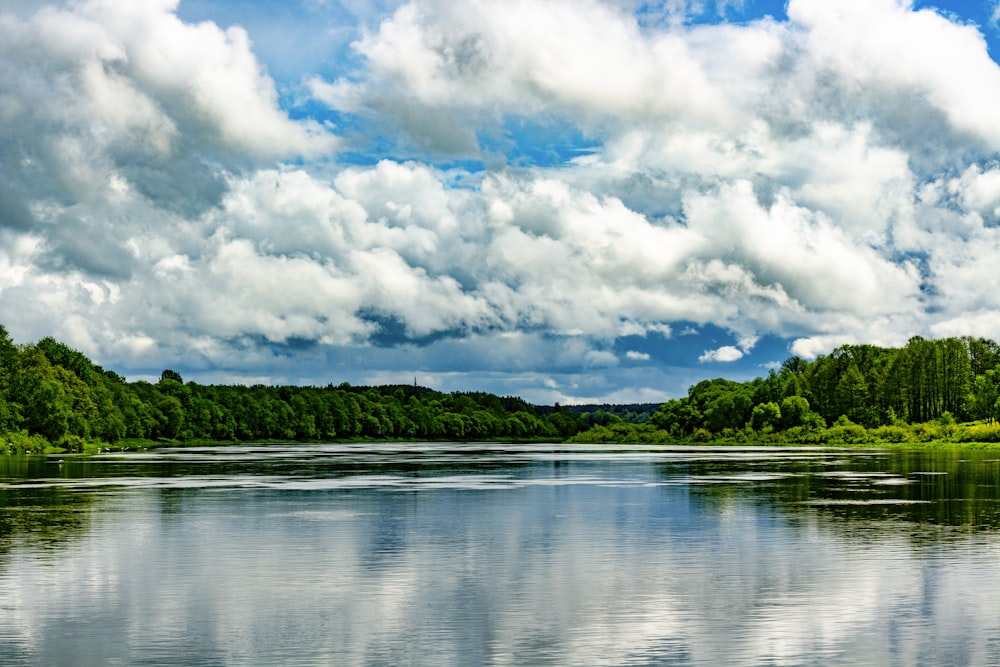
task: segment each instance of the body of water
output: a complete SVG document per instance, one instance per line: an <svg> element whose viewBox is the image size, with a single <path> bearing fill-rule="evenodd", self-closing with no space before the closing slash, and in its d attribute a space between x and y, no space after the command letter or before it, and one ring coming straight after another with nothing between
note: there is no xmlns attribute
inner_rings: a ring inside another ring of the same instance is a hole
<svg viewBox="0 0 1000 667"><path fill-rule="evenodd" d="M919 452L791 448L681 447L395 444L252 446L175 449L84 457L0 457L0 665L993 665L1000 665L1000 461L998 452Z"/></svg>

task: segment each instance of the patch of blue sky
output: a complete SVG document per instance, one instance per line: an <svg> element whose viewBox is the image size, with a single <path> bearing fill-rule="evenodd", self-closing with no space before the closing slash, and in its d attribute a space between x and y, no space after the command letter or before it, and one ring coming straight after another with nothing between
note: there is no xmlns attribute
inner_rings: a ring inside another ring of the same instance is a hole
<svg viewBox="0 0 1000 667"><path fill-rule="evenodd" d="M707 351L729 346L739 348L739 342L731 332L711 324L702 325L692 322L680 321L670 323L672 334L667 336L657 332L651 332L644 336L634 335L619 337L614 344L614 352L621 358L626 359L629 351L649 356L648 363L660 365L683 366L691 367ZM789 350L792 339L769 334L760 337L752 348L739 359L727 362L717 361L700 362L704 367L717 369L720 374L738 373L753 376L762 374L762 369L775 362L779 363L791 356ZM647 363L644 359L637 363Z"/></svg>
<svg viewBox="0 0 1000 667"><path fill-rule="evenodd" d="M321 124L326 125L340 135L364 130L364 121L358 114L343 112L313 98L305 98L300 95L288 94L281 97L280 104L290 118L294 120L313 120Z"/></svg>
<svg viewBox="0 0 1000 667"><path fill-rule="evenodd" d="M509 165L527 167L556 167L566 165L574 159L594 152L595 140L584 135L576 125L551 117L537 119L524 116L510 116L505 118L499 132L483 132L476 136L484 154L502 154Z"/></svg>
<svg viewBox="0 0 1000 667"><path fill-rule="evenodd" d="M766 18L771 18L777 21L787 21L787 2L783 0L711 0L702 3L702 13L694 14L692 23L717 23L723 20L730 23L749 23Z"/></svg>
<svg viewBox="0 0 1000 667"><path fill-rule="evenodd" d="M786 0L680 0L655 0L640 3L636 11L637 21L644 27L655 28L680 22L680 12L683 11L682 22L691 25L716 24L722 22L742 24L770 17L780 22L787 19Z"/></svg>

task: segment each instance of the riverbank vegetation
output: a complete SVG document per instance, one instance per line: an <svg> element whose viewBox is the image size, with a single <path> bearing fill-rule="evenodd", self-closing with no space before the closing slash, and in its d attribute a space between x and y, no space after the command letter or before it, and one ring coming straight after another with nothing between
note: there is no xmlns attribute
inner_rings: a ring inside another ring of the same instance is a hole
<svg viewBox="0 0 1000 667"><path fill-rule="evenodd" d="M602 443L788 443L830 445L900 445L1000 443L1000 346L985 338L911 339L903 349L849 344L811 362L793 356L767 375L743 383L720 378L698 382L682 397L658 406L537 406L515 397L476 392L445 393L412 385L357 387L344 384L324 386L204 385L185 381L176 371L164 370L157 382L130 381L91 362L85 355L49 337L28 345L16 345L0 324L0 452L85 451L107 446L127 447L159 443L356 440L361 439L462 440L549 440Z"/></svg>
<svg viewBox="0 0 1000 667"><path fill-rule="evenodd" d="M128 382L121 376L92 363L85 355L49 337L31 345L15 345L6 330L0 325L0 452L36 452L54 448L70 451L85 451L105 447L132 447L161 442L319 441L324 440L384 439L441 440L539 439L562 440L590 426L585 415L558 408L539 408L520 399L477 392L441 393L428 388L406 385L355 387L345 384L322 387L288 386L216 386L185 382L179 373L165 369L157 382Z"/></svg>
<svg viewBox="0 0 1000 667"><path fill-rule="evenodd" d="M868 345L845 345L810 362L794 356L766 376L742 383L724 379L706 380L691 386L686 397L666 402L646 423L598 425L571 438L580 442L694 442L900 445L1000 443L1000 346L988 339L967 337L930 340L914 336L903 348L885 348Z"/></svg>

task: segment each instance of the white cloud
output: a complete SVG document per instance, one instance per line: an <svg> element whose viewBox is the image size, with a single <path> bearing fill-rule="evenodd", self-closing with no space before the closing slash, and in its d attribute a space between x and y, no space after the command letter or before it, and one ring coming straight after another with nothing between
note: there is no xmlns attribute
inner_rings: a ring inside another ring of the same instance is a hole
<svg viewBox="0 0 1000 667"><path fill-rule="evenodd" d="M913 334L950 333L1000 337L995 251L1000 239L1000 169L994 161L1000 142L1000 73L975 26L892 0L791 1L788 20L711 26L639 20L628 2L500 1L385 3L381 23L360 8L355 68L303 73L312 91L358 129L364 166L327 162L343 141L315 121L291 119L279 96L301 82L275 83L262 66L245 29L179 20L175 1L117 3L97 0L0 14L0 167L0 305L16 338L27 340L52 333L105 361L119 359L135 366L173 359L220 373L262 377L281 359L289 377L306 377L310 365L410 373L406 358L420 359L424 372L458 373L454 359L483 372L560 377L548 396L587 397L593 392L566 379L572 372L606 383L654 363L621 363L611 351L616 338L720 327L737 343L705 351L701 361L734 361L752 353L766 334L793 340L792 352L810 358L846 341L897 345ZM563 164L529 164L536 138L520 124L572 135ZM465 170L448 161L457 154L483 159L490 168ZM624 360L650 362L657 356L629 349ZM668 380L643 376L644 388Z"/></svg>
<svg viewBox="0 0 1000 667"><path fill-rule="evenodd" d="M312 80L312 94L337 108L351 110L374 108L394 118L418 144L448 151L474 151L473 125L498 118L498 114L563 113L596 130L607 121L638 120L655 114L664 118L700 119L696 124L733 123L736 115L721 89L710 85L684 41L670 32L643 34L634 17L609 4L590 0L583 2L519 0L512 2L480 0L469 3L430 2L405 4L354 47L366 60L368 71L364 82Z"/></svg>
<svg viewBox="0 0 1000 667"><path fill-rule="evenodd" d="M846 91L864 89L863 95L888 99L896 92L906 92L943 113L951 130L984 142L991 152L1000 148L1000 121L989 110L1000 104L1000 71L990 58L983 38L976 26L952 22L932 9L913 10L909 3L896 0L844 0L835 4L819 0L792 0L788 7L788 18L807 30L806 41L809 55L840 76Z"/></svg>
<svg viewBox="0 0 1000 667"><path fill-rule="evenodd" d="M743 358L744 352L739 348L732 346L723 346L714 350L707 350L699 357L698 361L702 363L709 362L732 362Z"/></svg>
<svg viewBox="0 0 1000 667"><path fill-rule="evenodd" d="M970 312L935 323L930 328L934 336L942 337L955 336L969 336L990 338L997 339L997 333L1000 329L1000 312L991 309ZM996 290L997 284L988 285L987 290Z"/></svg>
<svg viewBox="0 0 1000 667"><path fill-rule="evenodd" d="M814 359L820 355L830 351L837 346L856 343L857 341L852 337L844 335L829 335L827 336L814 336L798 339L793 342L790 349L792 354L808 360Z"/></svg>
<svg viewBox="0 0 1000 667"><path fill-rule="evenodd" d="M960 178L952 179L948 185L949 192L957 197L966 210L974 211L988 217L993 221L1000 219L1000 166L993 164L986 168L978 164L973 164L968 167Z"/></svg>
<svg viewBox="0 0 1000 667"><path fill-rule="evenodd" d="M705 275L705 281L714 279L730 290L749 290L752 295L768 299L784 307L790 316L801 306L812 313L828 310L848 310L861 314L911 308L918 291L918 277L912 269L883 257L874 249L858 243L824 216L794 204L786 194L779 194L769 211L761 208L749 182L742 181L719 189L717 193L699 194L685 202L689 229L716 241L706 249L711 262L726 261L732 262L724 273L717 271Z"/></svg>
<svg viewBox="0 0 1000 667"><path fill-rule="evenodd" d="M176 0L153 2L115 2L92 0L64 8L44 7L23 23L7 14L0 25L7 46L2 51L10 85L40 75L58 82L58 88L36 89L22 85L16 90L38 96L24 100L11 123L48 121L71 127L77 124L94 126L164 154L176 149L175 142L182 136L212 143L228 149L266 156L290 156L329 151L336 145L334 139L314 123L293 122L278 108L276 88L254 57L246 31L236 26L224 31L212 23L184 24L174 14Z"/></svg>

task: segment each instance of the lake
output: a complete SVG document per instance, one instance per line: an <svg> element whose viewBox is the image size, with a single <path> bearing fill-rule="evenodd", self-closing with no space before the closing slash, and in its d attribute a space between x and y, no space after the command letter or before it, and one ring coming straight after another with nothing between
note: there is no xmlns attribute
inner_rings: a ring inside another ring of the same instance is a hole
<svg viewBox="0 0 1000 667"><path fill-rule="evenodd" d="M764 447L662 447L392 443L388 444L270 445L167 449L77 457L0 457L0 665L27 665L995 665L1000 663L1000 452L860 450Z"/></svg>

